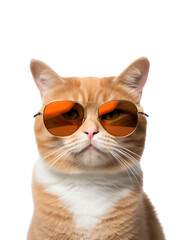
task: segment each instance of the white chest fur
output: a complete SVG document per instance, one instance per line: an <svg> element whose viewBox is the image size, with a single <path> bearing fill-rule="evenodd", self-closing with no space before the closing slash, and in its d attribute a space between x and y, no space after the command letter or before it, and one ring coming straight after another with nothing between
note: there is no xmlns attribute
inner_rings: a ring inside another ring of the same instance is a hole
<svg viewBox="0 0 192 240"><path fill-rule="evenodd" d="M76 227L83 228L92 228L98 223L102 220L102 216L107 213L116 202L122 198L130 194L129 185L129 177L125 171L125 173L107 174L103 174L97 175L93 173L69 174L61 174L55 171L47 166L41 158L36 163L34 168L35 178L38 183L44 186L45 191L58 197L62 201L69 206L70 210L73 214Z"/></svg>

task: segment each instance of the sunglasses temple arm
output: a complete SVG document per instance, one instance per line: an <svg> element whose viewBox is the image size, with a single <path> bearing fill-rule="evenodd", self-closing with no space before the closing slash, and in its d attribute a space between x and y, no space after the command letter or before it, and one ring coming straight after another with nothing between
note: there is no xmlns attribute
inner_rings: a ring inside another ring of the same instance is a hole
<svg viewBox="0 0 192 240"><path fill-rule="evenodd" d="M34 118L40 115L44 115L43 114L42 112L39 112L33 116Z"/></svg>
<svg viewBox="0 0 192 240"><path fill-rule="evenodd" d="M143 112L138 112L138 114L143 115L147 117L149 117L149 115Z"/></svg>

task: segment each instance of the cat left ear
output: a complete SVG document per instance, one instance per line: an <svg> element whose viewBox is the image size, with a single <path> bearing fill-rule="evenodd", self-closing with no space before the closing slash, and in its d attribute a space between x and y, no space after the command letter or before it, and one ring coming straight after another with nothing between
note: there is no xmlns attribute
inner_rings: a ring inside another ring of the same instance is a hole
<svg viewBox="0 0 192 240"><path fill-rule="evenodd" d="M140 99L142 94L143 88L147 80L148 73L150 64L148 59L144 57L140 58L135 61L127 68L117 77L112 81L117 82L118 82L125 85L130 88L135 90L135 92L139 95L139 99Z"/></svg>
<svg viewBox="0 0 192 240"><path fill-rule="evenodd" d="M63 83L63 81L61 77L53 70L46 64L40 60L32 59L30 63L30 69L36 84L39 90L43 101L44 101L45 98L53 88L59 84Z"/></svg>

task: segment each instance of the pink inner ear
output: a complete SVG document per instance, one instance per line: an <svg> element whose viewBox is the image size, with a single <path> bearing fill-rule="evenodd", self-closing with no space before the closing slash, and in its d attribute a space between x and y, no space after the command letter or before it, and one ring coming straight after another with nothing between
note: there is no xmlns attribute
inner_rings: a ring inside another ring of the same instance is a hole
<svg viewBox="0 0 192 240"><path fill-rule="evenodd" d="M113 80L123 84L130 88L135 89L141 98L142 92L147 79L149 68L149 62L147 58L141 58L137 60L136 60L117 77Z"/></svg>
<svg viewBox="0 0 192 240"><path fill-rule="evenodd" d="M63 83L64 82L62 78L53 70L46 64L43 62L42 61L33 59L32 61L31 59L30 67L32 75L39 90L41 95L42 101L45 102L45 99L48 94L53 87Z"/></svg>
<svg viewBox="0 0 192 240"><path fill-rule="evenodd" d="M140 94L142 94L143 89L147 80L147 75L146 74L142 74L140 78L141 79L138 79L137 87L139 91Z"/></svg>

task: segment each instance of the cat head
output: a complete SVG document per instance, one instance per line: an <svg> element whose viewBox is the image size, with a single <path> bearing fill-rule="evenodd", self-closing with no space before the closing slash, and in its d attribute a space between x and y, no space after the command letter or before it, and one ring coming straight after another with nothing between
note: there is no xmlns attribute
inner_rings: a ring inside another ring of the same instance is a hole
<svg viewBox="0 0 192 240"><path fill-rule="evenodd" d="M142 154L144 147L146 131L146 120L145 116L140 115L138 121L137 129L129 136L121 138L115 137L109 134L102 126L96 117L99 106L101 102L120 99L132 101L137 107L139 111L144 111L140 105L140 101L143 89L147 79L149 67L149 61L145 58L140 58L134 62L117 77L106 77L102 78L90 77L81 78L75 77L61 77L46 64L39 60L32 60L30 66L33 77L41 95L42 101L42 106L39 112L42 112L45 106L50 102L56 100L70 100L84 102L82 105L85 111L85 118L80 128L71 135L63 138L54 136L48 132L43 123L43 116L36 117L35 124L35 132L37 145L40 155L48 165L58 171L70 173L85 171L110 171L108 172L120 171L138 163ZM85 103L87 102L99 102L99 103Z"/></svg>

